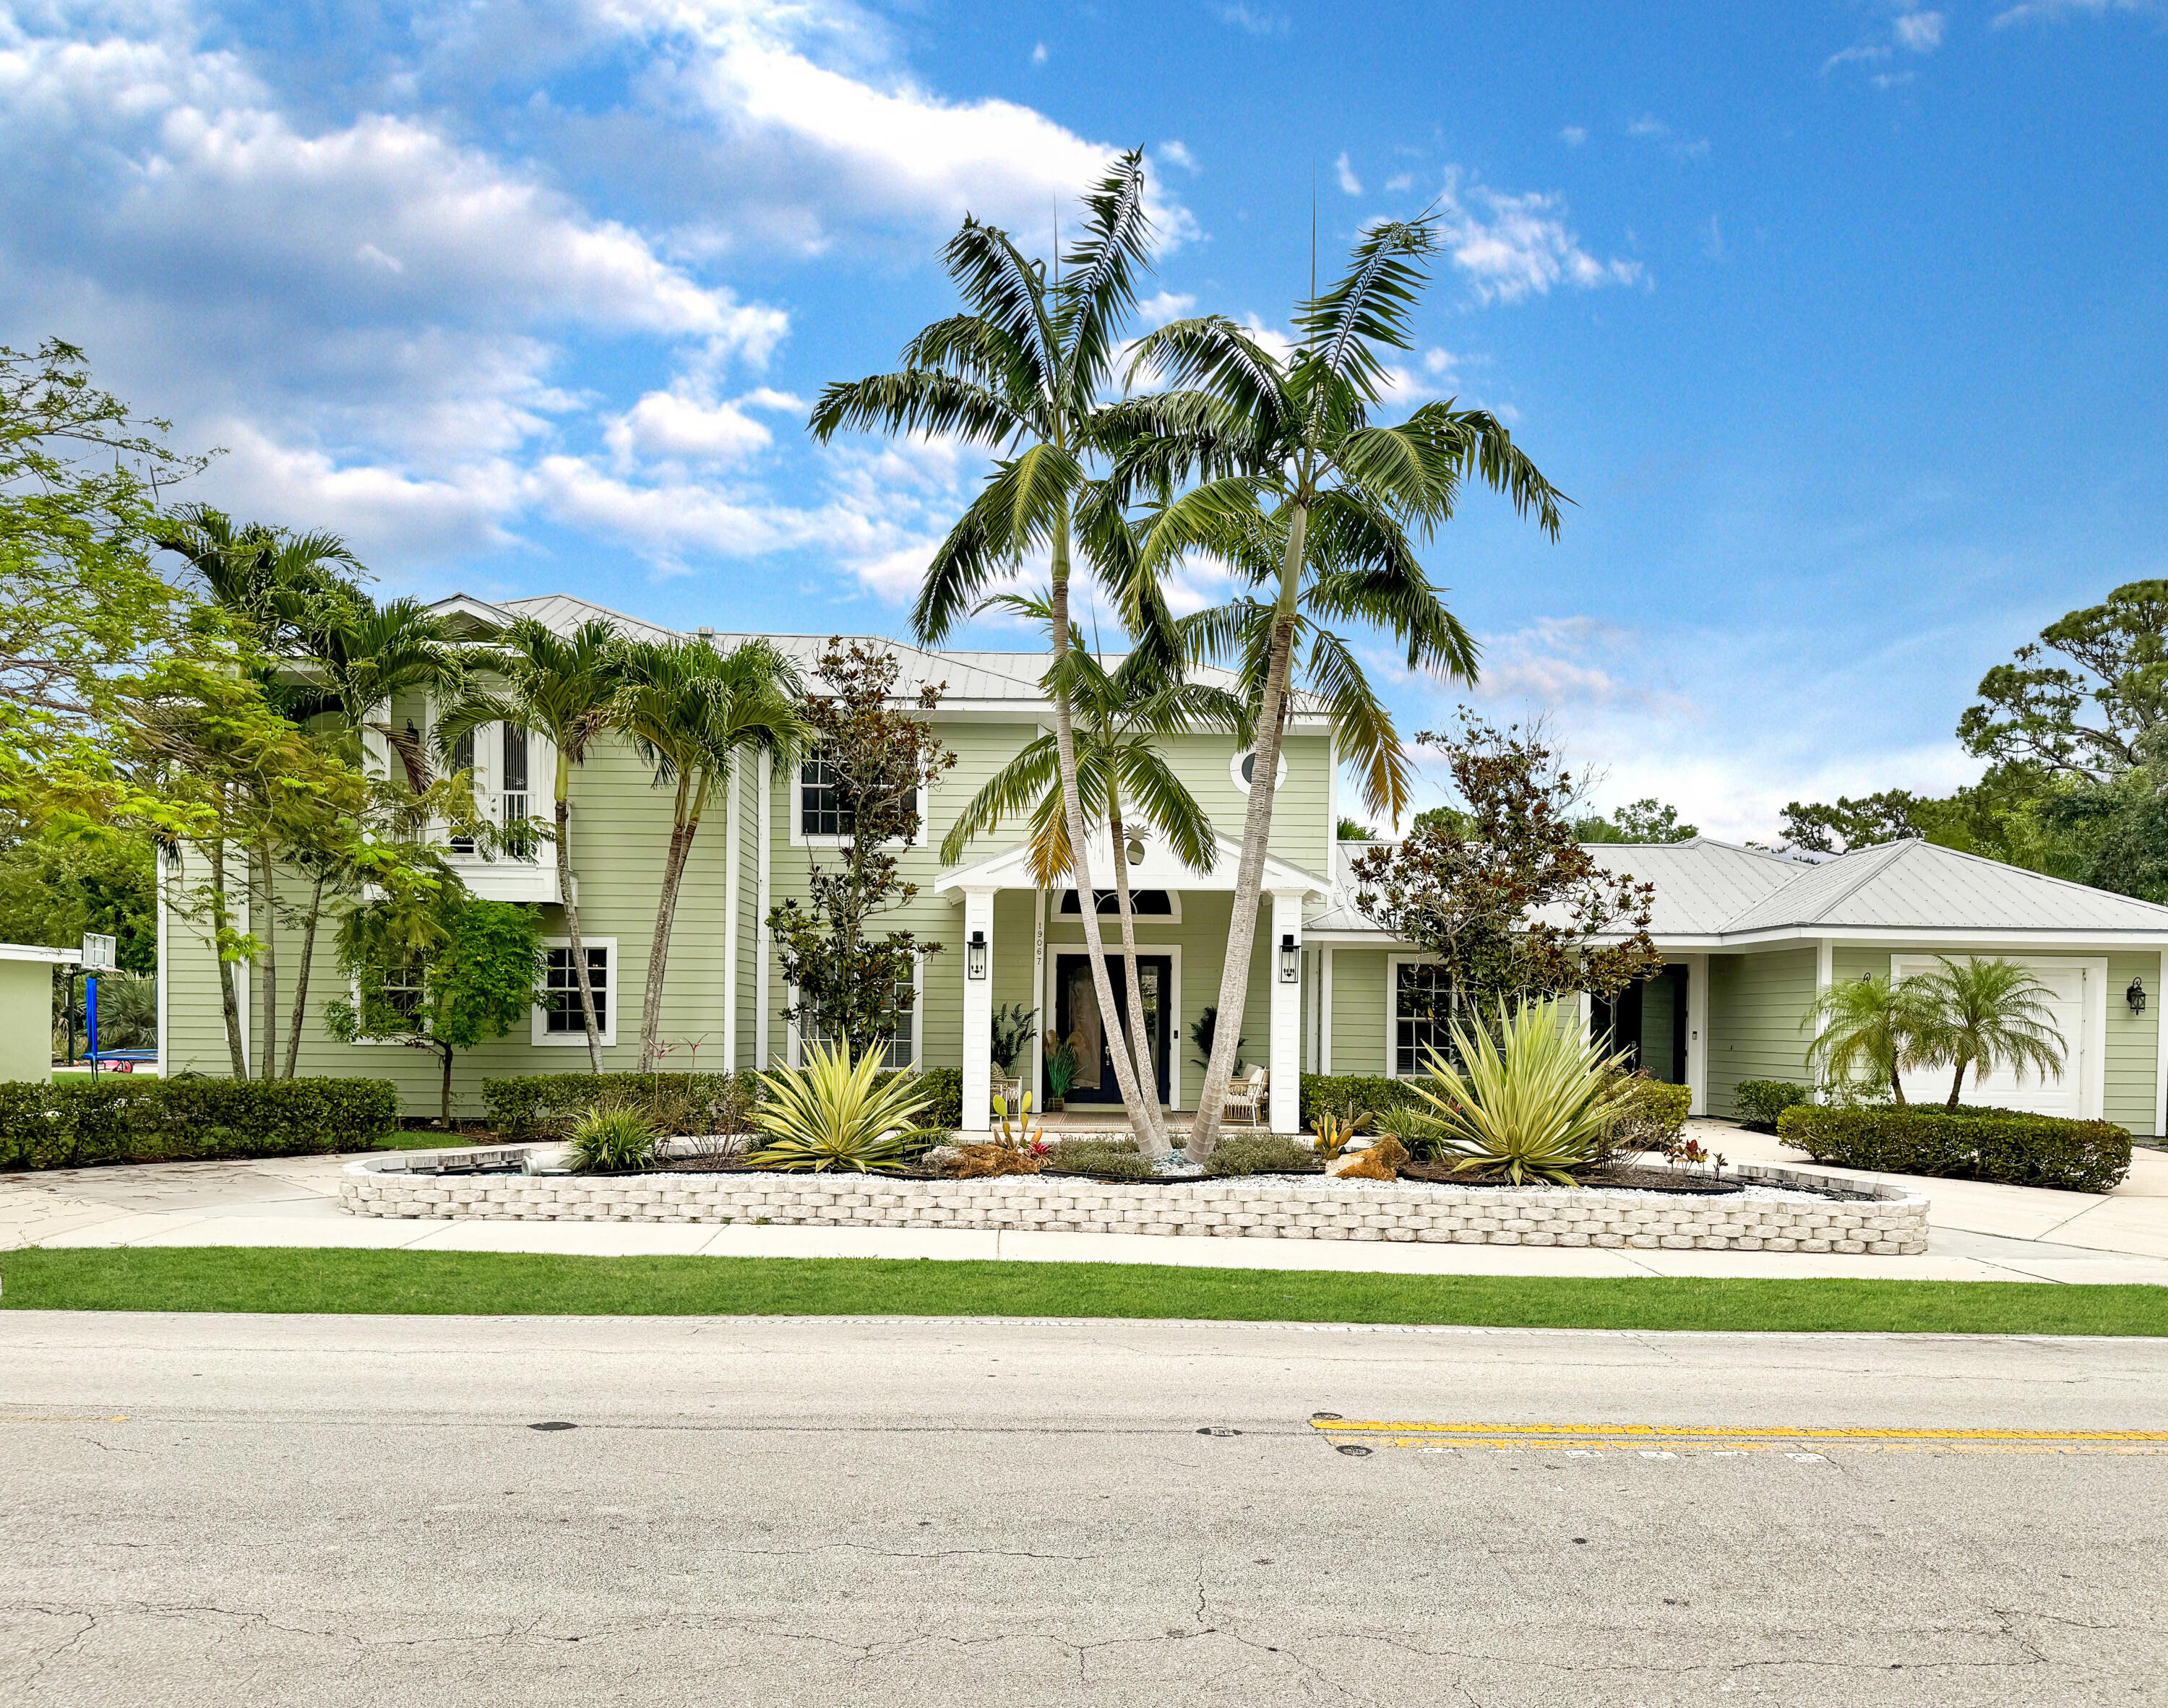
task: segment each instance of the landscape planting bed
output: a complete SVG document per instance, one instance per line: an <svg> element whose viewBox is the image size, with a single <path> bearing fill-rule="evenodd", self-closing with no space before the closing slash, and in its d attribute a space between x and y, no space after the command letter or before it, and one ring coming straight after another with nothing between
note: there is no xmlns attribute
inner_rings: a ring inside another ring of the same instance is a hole
<svg viewBox="0 0 2168 1708"><path fill-rule="evenodd" d="M1746 1166L1732 1171L1746 1190L1714 1198L1611 1189L1472 1187L1408 1180L1385 1182L1292 1176L1252 1176L1147 1185L1042 1175L958 1180L907 1180L863 1175L741 1172L583 1176L544 1175L438 1175L416 1169L422 1158L369 1158L347 1165L340 1184L341 1206L355 1215L396 1218L683 1223L1120 1233L1173 1236L1910 1254L1927 1249L1926 1198L1897 1186L1868 1188L1800 1170Z"/></svg>

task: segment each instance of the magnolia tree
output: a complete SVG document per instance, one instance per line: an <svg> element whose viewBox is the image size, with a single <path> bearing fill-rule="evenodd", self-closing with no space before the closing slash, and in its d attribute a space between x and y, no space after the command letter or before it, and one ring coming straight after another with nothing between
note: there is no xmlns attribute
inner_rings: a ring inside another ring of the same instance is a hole
<svg viewBox="0 0 2168 1708"><path fill-rule="evenodd" d="M1501 732L1464 711L1456 730L1418 735L1417 742L1443 751L1460 804L1458 809L1421 814L1403 842L1368 849L1353 862L1359 909L1382 928L1437 957L1458 1005L1493 1024L1501 1010L1573 992L1609 997L1663 964L1649 935L1654 886L1611 873L1582 847L1576 830L1584 782L1565 770L1538 733L1511 727Z"/></svg>
<svg viewBox="0 0 2168 1708"><path fill-rule="evenodd" d="M828 691L810 697L804 711L806 751L833 793L836 859L809 858L808 895L772 906L765 922L794 997L785 1012L803 1036L842 1042L853 1055L887 1045L913 1004L917 963L941 948L908 931L878 930L879 917L909 904L919 887L903 879L895 851L922 840L919 794L958 761L922 715L938 705L940 686L924 686L907 708L895 692L901 667L893 653L832 637L817 666Z"/></svg>

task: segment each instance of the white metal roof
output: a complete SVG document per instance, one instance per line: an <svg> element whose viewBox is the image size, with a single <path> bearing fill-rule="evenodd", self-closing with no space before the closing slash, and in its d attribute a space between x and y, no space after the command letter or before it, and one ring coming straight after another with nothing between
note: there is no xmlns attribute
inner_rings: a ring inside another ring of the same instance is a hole
<svg viewBox="0 0 2168 1708"><path fill-rule="evenodd" d="M0 961L35 962L56 965L72 965L80 963L82 957L81 949L0 942Z"/></svg>

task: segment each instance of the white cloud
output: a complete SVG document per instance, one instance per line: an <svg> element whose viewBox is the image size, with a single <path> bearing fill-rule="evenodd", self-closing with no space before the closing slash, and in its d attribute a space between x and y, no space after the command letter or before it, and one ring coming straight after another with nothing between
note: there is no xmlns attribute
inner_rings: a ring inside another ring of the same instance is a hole
<svg viewBox="0 0 2168 1708"><path fill-rule="evenodd" d="M1459 358L1451 352L1441 347L1434 347L1424 353L1423 362L1425 371L1432 375L1449 381L1458 370Z"/></svg>
<svg viewBox="0 0 2168 1708"><path fill-rule="evenodd" d="M1934 51L1942 42L1946 22L1945 13L1935 11L1918 11L1901 14L1894 21L1893 30L1899 44L1913 51L1924 54Z"/></svg>
<svg viewBox="0 0 2168 1708"><path fill-rule="evenodd" d="M1150 297L1140 300L1136 306L1136 318L1145 325L1156 327L1188 316L1196 305L1197 300L1193 294L1162 290Z"/></svg>
<svg viewBox="0 0 2168 1708"><path fill-rule="evenodd" d="M1048 61L1049 51L1044 41L1035 43L1029 56L1030 62L1035 66L1043 66Z"/></svg>
<svg viewBox="0 0 2168 1708"><path fill-rule="evenodd" d="M1350 196L1359 196L1363 191L1363 185L1352 167L1349 154L1343 151L1334 163L1337 183L1343 193Z"/></svg>
<svg viewBox="0 0 2168 1708"><path fill-rule="evenodd" d="M1576 125L1570 125L1563 128L1560 133L1560 139L1568 147L1578 148L1587 141L1588 132L1585 127Z"/></svg>
<svg viewBox="0 0 2168 1708"><path fill-rule="evenodd" d="M735 400L716 400L698 380L688 380L666 390L651 391L605 428L605 440L619 469L630 469L637 462L729 467L745 464L773 444L773 432L749 411L762 408L804 411L801 400L763 388Z"/></svg>
<svg viewBox="0 0 2168 1708"><path fill-rule="evenodd" d="M1626 126L1628 136L1658 144L1677 160L1700 158L1709 152L1710 145L1707 139L1690 140L1676 135L1670 125L1652 115L1645 115Z"/></svg>
<svg viewBox="0 0 2168 1708"><path fill-rule="evenodd" d="M1405 192L1411 188L1416 182L1413 174L1405 172L1394 174L1384 181L1384 188L1386 192L1395 194Z"/></svg>
<svg viewBox="0 0 2168 1708"><path fill-rule="evenodd" d="M2008 8L1994 17L1993 24L1996 29L2028 22L2050 22L2066 16L2103 17L2112 14L2153 15L2162 10L2158 0L2027 0L2022 3Z"/></svg>
<svg viewBox="0 0 2168 1708"><path fill-rule="evenodd" d="M1169 139L1161 143L1152 152L1152 158L1156 163L1178 168L1193 176L1197 175L1203 169L1191 150L1179 139Z"/></svg>
<svg viewBox="0 0 2168 1708"><path fill-rule="evenodd" d="M1456 167L1448 172L1439 204L1440 231L1452 260L1469 275L1481 300L1513 301L1564 284L1585 289L1639 282L1645 275L1639 262L1618 259L1601 260L1588 252L1563 220L1564 199L1538 192L1510 195L1466 180Z"/></svg>
<svg viewBox="0 0 2168 1708"><path fill-rule="evenodd" d="M1260 11L1239 0L1233 3L1219 4L1213 8L1221 21L1247 34L1260 36L1286 34L1290 23L1284 14Z"/></svg>

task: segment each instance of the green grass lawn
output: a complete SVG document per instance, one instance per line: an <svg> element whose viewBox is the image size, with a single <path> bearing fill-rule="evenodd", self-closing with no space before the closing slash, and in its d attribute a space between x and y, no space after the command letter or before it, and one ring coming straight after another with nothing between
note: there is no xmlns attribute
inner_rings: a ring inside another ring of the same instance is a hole
<svg viewBox="0 0 2168 1708"><path fill-rule="evenodd" d="M1216 1319L1686 1330L2168 1335L2168 1287L1833 1280L1602 1279L1416 1276L1115 1265L686 1257L594 1257L262 1248L22 1249L0 1254L0 1308L516 1315L945 1315Z"/></svg>

